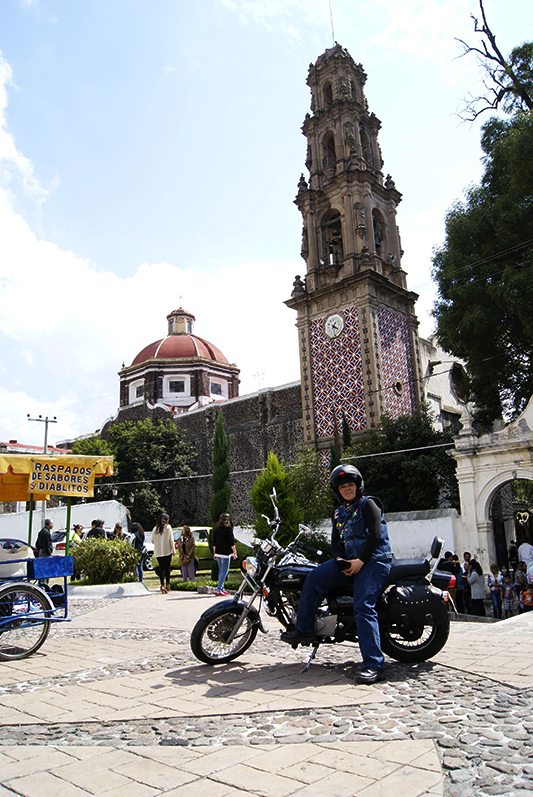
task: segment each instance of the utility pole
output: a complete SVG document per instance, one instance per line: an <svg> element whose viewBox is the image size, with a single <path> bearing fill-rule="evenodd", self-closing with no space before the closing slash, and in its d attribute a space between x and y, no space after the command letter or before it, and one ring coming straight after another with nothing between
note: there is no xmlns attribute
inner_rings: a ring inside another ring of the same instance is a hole
<svg viewBox="0 0 533 797"><path fill-rule="evenodd" d="M48 448L48 425L51 423L57 423L57 419L56 416L50 419L47 415L45 419L40 415L36 418L31 418L29 414L27 414L28 421L33 421L42 422L45 424L45 428L44 447L43 454L46 455ZM44 527L44 523L46 514L46 502L45 500L41 502L41 528Z"/></svg>

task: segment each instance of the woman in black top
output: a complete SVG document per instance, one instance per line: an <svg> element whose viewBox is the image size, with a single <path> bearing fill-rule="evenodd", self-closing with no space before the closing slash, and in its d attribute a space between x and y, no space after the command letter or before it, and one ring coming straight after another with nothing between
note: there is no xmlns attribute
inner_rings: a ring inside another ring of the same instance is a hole
<svg viewBox="0 0 533 797"><path fill-rule="evenodd" d="M219 570L219 575L216 595L221 596L230 594L224 588L224 583L228 573L231 558L236 559L237 555L233 530L233 523L229 513L223 513L220 517L213 535L213 552L214 558L217 562Z"/></svg>

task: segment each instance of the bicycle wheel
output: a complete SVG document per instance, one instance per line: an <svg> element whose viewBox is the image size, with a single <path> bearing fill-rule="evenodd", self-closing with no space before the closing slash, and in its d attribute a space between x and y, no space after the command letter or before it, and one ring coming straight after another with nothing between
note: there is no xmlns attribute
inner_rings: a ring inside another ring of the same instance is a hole
<svg viewBox="0 0 533 797"><path fill-rule="evenodd" d="M49 618L52 612L47 596L39 588L29 584L13 584L0 587L0 660L6 661L26 658L38 650L47 638L50 627Z"/></svg>

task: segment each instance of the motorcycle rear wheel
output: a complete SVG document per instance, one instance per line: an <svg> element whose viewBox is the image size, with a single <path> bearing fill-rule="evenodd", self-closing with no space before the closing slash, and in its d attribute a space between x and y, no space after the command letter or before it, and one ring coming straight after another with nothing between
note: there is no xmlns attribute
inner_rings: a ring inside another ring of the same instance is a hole
<svg viewBox="0 0 533 797"><path fill-rule="evenodd" d="M407 634L398 626L380 626L381 645L383 653L398 661L409 663L414 663L428 660L437 654L445 645L449 635L449 619L447 618L442 622L438 624L426 621L425 626L410 630L411 634Z"/></svg>
<svg viewBox="0 0 533 797"><path fill-rule="evenodd" d="M241 613L224 608L215 616L208 619L200 619L195 626L191 635L191 649L196 658L205 663L212 665L226 663L231 661L244 653L252 644L257 634L257 625L253 623L249 616L245 618L236 636L229 645L226 641Z"/></svg>

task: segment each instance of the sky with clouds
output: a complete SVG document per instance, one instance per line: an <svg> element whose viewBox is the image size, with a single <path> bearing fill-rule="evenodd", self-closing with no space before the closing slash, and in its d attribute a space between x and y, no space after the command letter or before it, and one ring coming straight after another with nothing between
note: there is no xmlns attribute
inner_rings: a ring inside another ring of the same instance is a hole
<svg viewBox="0 0 533 797"><path fill-rule="evenodd" d="M300 127L309 108L308 67L336 39L368 73L366 93L370 108L382 122L380 139L385 165L403 196L398 215L409 289L421 294L417 309L423 336L432 332L431 251L442 242L445 210L481 175L479 126L462 123L457 115L466 94L480 88L480 75L473 57L461 58L456 37L476 42L470 13L478 13L477 0L331 0L333 33L327 0L87 0L2 0L0 7L0 439L43 444L43 424L27 421L27 415L57 416L49 442L96 431L118 408L118 370L147 344L166 335L166 315L181 303L196 315L196 333L217 345L241 370L241 394L299 379L295 313L283 305L304 265L300 257L301 219L293 203L307 148ZM533 36L533 9L530 0L485 0L486 13L504 53Z"/></svg>

